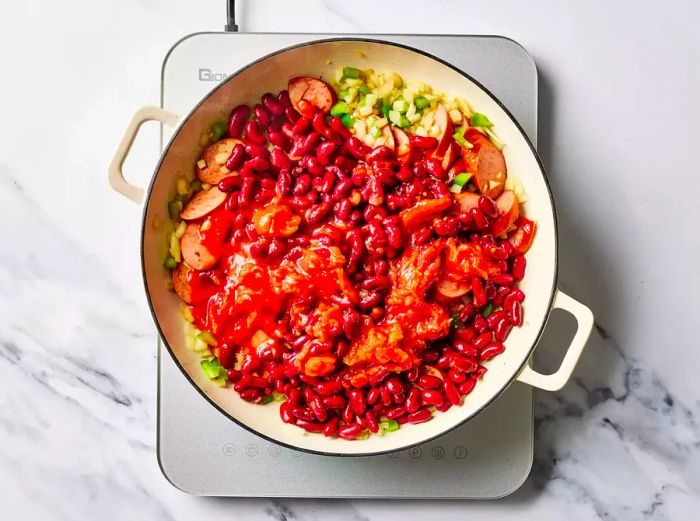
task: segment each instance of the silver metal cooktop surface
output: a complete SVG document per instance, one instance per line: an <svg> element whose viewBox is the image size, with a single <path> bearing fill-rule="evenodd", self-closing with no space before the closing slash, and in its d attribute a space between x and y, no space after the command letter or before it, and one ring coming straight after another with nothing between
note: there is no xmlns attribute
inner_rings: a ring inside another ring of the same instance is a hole
<svg viewBox="0 0 700 521"><path fill-rule="evenodd" d="M533 453L533 405L531 387L515 382L503 395L476 418L452 432L425 445L388 455L365 457L334 457L313 455L280 447L244 430L218 412L189 384L159 341L158 414L158 460L164 475L175 486L187 492L200 495L252 497L411 498L497 498L513 492L526 478L531 468ZM476 36L364 35L372 38L402 43L431 53L467 72L492 92L512 113L535 145L537 136L537 74L533 60L519 44L502 37ZM162 80L162 107L182 114L187 113L196 102L229 74L247 63L276 50L302 42L331 37L359 35L227 33L200 33L185 38L175 45L164 62ZM168 130L162 129L164 142Z"/></svg>

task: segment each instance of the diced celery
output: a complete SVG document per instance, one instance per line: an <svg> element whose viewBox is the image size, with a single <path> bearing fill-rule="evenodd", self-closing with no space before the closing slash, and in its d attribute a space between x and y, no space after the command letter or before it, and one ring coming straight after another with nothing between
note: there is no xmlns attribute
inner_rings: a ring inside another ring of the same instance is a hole
<svg viewBox="0 0 700 521"><path fill-rule="evenodd" d="M171 219L179 219L179 215L183 208L183 204L181 200L173 200L168 203L168 212Z"/></svg>
<svg viewBox="0 0 700 521"><path fill-rule="evenodd" d="M287 401L287 397L285 394L277 392L278 391L273 391L271 395L273 399L277 402L283 402Z"/></svg>
<svg viewBox="0 0 700 521"><path fill-rule="evenodd" d="M354 87L350 87L348 90L348 94L342 99L344 99L346 103L352 103L355 99L356 98L358 93L358 89Z"/></svg>
<svg viewBox="0 0 700 521"><path fill-rule="evenodd" d="M417 112L415 104L411 103L410 103L406 112L406 115L409 119L417 115Z"/></svg>
<svg viewBox="0 0 700 521"><path fill-rule="evenodd" d="M475 127L490 127L494 124L488 119L488 117L480 113L476 112L471 115L471 125Z"/></svg>
<svg viewBox="0 0 700 521"><path fill-rule="evenodd" d="M454 183L447 189L451 192L454 193L461 193L462 189L462 186Z"/></svg>
<svg viewBox="0 0 700 521"><path fill-rule="evenodd" d="M365 98L365 100L364 105L368 107L372 107L377 103L378 97L376 94L367 94Z"/></svg>
<svg viewBox="0 0 700 521"><path fill-rule="evenodd" d="M197 339L201 340L207 344L213 346L217 346L217 341L213 335L209 332L205 331L203 331L196 335Z"/></svg>
<svg viewBox="0 0 700 521"><path fill-rule="evenodd" d="M210 135L212 141L217 141L221 139L225 135L227 131L227 125L221 121L216 121L210 128Z"/></svg>
<svg viewBox="0 0 700 521"><path fill-rule="evenodd" d="M502 150L504 146L504 144L496 134L489 128L485 128L485 131L492 143L500 150Z"/></svg>
<svg viewBox="0 0 700 521"><path fill-rule="evenodd" d="M203 169L206 168L207 165L205 160L204 159L200 159L196 164L199 169Z"/></svg>
<svg viewBox="0 0 700 521"><path fill-rule="evenodd" d="M369 127L372 127L376 125L377 121L377 117L373 115L371 115L367 118L366 122Z"/></svg>
<svg viewBox="0 0 700 521"><path fill-rule="evenodd" d="M343 70L342 74L341 81L347 78L356 79L360 77L360 71L358 68L352 67L344 67Z"/></svg>
<svg viewBox="0 0 700 521"><path fill-rule="evenodd" d="M368 95L371 91L371 90L367 85L363 85L359 87L359 92L364 95Z"/></svg>
<svg viewBox="0 0 700 521"><path fill-rule="evenodd" d="M332 107L330 112L332 116L336 117L340 117L341 115L346 114L350 112L350 108L348 104L344 102L338 102Z"/></svg>
<svg viewBox="0 0 700 521"><path fill-rule="evenodd" d="M401 128L405 128L409 127L411 123L409 119L404 115L400 115L398 126Z"/></svg>
<svg viewBox="0 0 700 521"><path fill-rule="evenodd" d="M226 375L226 371L221 365L218 359L215 358L210 360L201 360L200 365L204 373L208 378L212 380L227 376Z"/></svg>
<svg viewBox="0 0 700 521"><path fill-rule="evenodd" d="M451 316L451 326L455 328L460 328L464 326L464 323L459 320L459 313L456 313Z"/></svg>
<svg viewBox="0 0 700 521"><path fill-rule="evenodd" d="M368 439L370 435L370 431L368 429L364 429L355 439L358 440L364 440Z"/></svg>
<svg viewBox="0 0 700 521"><path fill-rule="evenodd" d="M173 269L176 267L177 263L173 257L169 256L167 256L163 264L164 267L168 269Z"/></svg>
<svg viewBox="0 0 700 521"><path fill-rule="evenodd" d="M485 319L486 318L493 312L494 306L492 302L488 302L486 306L485 306L482 311L482 315Z"/></svg>
<svg viewBox="0 0 700 521"><path fill-rule="evenodd" d="M191 309L187 306L183 304L180 309L180 313L182 317L185 321L187 326L191 329L194 318ZM191 336L194 336L192 332L191 331Z"/></svg>
<svg viewBox="0 0 700 521"><path fill-rule="evenodd" d="M375 126L379 127L377 128L382 128L388 125L388 120L384 117L376 119L376 123Z"/></svg>
<svg viewBox="0 0 700 521"><path fill-rule="evenodd" d="M390 110L388 116L389 119L394 125L399 126L401 115L398 111L392 110Z"/></svg>
<svg viewBox="0 0 700 521"><path fill-rule="evenodd" d="M449 115L451 119L451 120L454 124L458 124L462 122L462 114L459 110L455 109L453 109L449 111Z"/></svg>
<svg viewBox="0 0 700 521"><path fill-rule="evenodd" d="M228 383L228 380L226 376L222 376L224 377L219 377L212 380L212 381L216 386L221 387L226 387Z"/></svg>
<svg viewBox="0 0 700 521"><path fill-rule="evenodd" d="M174 233L177 238L179 239L183 236L186 229L187 224L183 221L181 221L177 227Z"/></svg>
<svg viewBox="0 0 700 521"><path fill-rule="evenodd" d="M408 110L408 103L406 100L402 99L397 99L399 100L394 101L392 105L392 109L395 111L399 112L404 113Z"/></svg>
<svg viewBox="0 0 700 521"><path fill-rule="evenodd" d="M461 172L454 177L453 183L458 185L461 187L465 186L471 178L472 178L473 174L468 172Z"/></svg>
<svg viewBox="0 0 700 521"><path fill-rule="evenodd" d="M372 126L371 128L370 126L370 135L375 139L381 137L382 133L382 129L376 126Z"/></svg>
<svg viewBox="0 0 700 521"><path fill-rule="evenodd" d="M170 254L174 259L177 263L181 261L180 241L173 232L170 237L170 241L169 250Z"/></svg>
<svg viewBox="0 0 700 521"><path fill-rule="evenodd" d="M190 183L190 187L194 194L195 193L201 191L202 187L202 183L199 179L195 179Z"/></svg>
<svg viewBox="0 0 700 521"><path fill-rule="evenodd" d="M391 104L386 100L385 99L382 103L381 111L382 115L386 118L388 118L391 110Z"/></svg>
<svg viewBox="0 0 700 521"><path fill-rule="evenodd" d="M364 105L366 106L361 106L358 110L359 114L364 117L371 115L373 113L373 109L371 105L369 106L368 106Z"/></svg>
<svg viewBox="0 0 700 521"><path fill-rule="evenodd" d="M415 97L413 101L417 109L421 110L429 106L430 105L430 101L426 98L423 96L417 96L419 97Z"/></svg>
<svg viewBox="0 0 700 521"><path fill-rule="evenodd" d="M466 131L466 127L459 127L453 135L453 139L462 146L466 148L473 148L473 146L464 136L464 132Z"/></svg>
<svg viewBox="0 0 700 521"><path fill-rule="evenodd" d="M345 90L340 90L339 94L338 92L338 97L341 99L343 99L348 96L349 93L348 90L344 89Z"/></svg>
<svg viewBox="0 0 700 521"><path fill-rule="evenodd" d="M380 424L381 429L388 432L392 432L397 430L400 428L400 424L395 420L385 420L387 421L382 421Z"/></svg>
<svg viewBox="0 0 700 521"><path fill-rule="evenodd" d="M413 124L417 123L421 118L421 114L417 113L410 116L406 116L410 123Z"/></svg>
<svg viewBox="0 0 700 521"><path fill-rule="evenodd" d="M210 353L210 350L208 344L199 338L195 335L195 345L194 349L196 352L203 353Z"/></svg>
<svg viewBox="0 0 700 521"><path fill-rule="evenodd" d="M341 116L341 120L343 124L346 128L353 128L355 121L353 117L348 114L344 114Z"/></svg>
<svg viewBox="0 0 700 521"><path fill-rule="evenodd" d="M176 181L176 190L179 195L184 195L188 193L189 192L189 188L187 180L183 177L178 177Z"/></svg>
<svg viewBox="0 0 700 521"><path fill-rule="evenodd" d="M274 397L270 394L265 394L267 395L263 395L261 402L264 405L269 403L273 401Z"/></svg>

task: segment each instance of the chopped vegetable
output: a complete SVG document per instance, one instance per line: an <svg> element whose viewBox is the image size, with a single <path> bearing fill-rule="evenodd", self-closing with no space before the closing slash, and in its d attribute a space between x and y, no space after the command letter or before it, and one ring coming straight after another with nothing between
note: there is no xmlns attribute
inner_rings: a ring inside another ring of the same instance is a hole
<svg viewBox="0 0 700 521"><path fill-rule="evenodd" d="M472 114L470 120L472 126L477 127L490 127L494 125L488 118L488 117L480 113L476 112Z"/></svg>
<svg viewBox="0 0 700 521"><path fill-rule="evenodd" d="M482 313L482 317L486 318L493 312L494 308L494 306L492 302L488 302L488 304L483 308Z"/></svg>
<svg viewBox="0 0 700 521"><path fill-rule="evenodd" d="M391 105L388 101L384 100L382 104L381 111L382 115L386 118L390 117L389 116L390 111L392 110L392 106Z"/></svg>
<svg viewBox="0 0 700 521"><path fill-rule="evenodd" d="M171 219L179 219L179 215L183 208L183 202L180 200L173 200L168 203L168 212Z"/></svg>
<svg viewBox="0 0 700 521"><path fill-rule="evenodd" d="M348 78L354 79L358 79L360 76L360 71L358 68L352 67L344 67L342 73L341 81Z"/></svg>
<svg viewBox="0 0 700 521"><path fill-rule="evenodd" d="M459 127L453 135L454 140L462 146L468 148L473 148L473 144L466 140L464 133L466 129L465 127Z"/></svg>
<svg viewBox="0 0 700 521"><path fill-rule="evenodd" d="M203 169L206 168L207 165L205 160L204 159L200 159L196 164L199 169Z"/></svg>
<svg viewBox="0 0 700 521"><path fill-rule="evenodd" d="M227 124L221 121L216 121L210 128L210 139L214 142L219 140L225 135L227 131Z"/></svg>
<svg viewBox="0 0 700 521"><path fill-rule="evenodd" d="M214 336L210 333L205 331L203 331L196 335L196 338L202 341L211 346L215 346L217 345L217 341Z"/></svg>
<svg viewBox="0 0 700 521"><path fill-rule="evenodd" d="M361 94L366 95L370 93L371 91L371 89L366 85L361 85L358 90Z"/></svg>
<svg viewBox="0 0 700 521"><path fill-rule="evenodd" d="M267 395L263 395L261 402L263 404L267 404L273 401L274 398L273 398L272 394L265 394Z"/></svg>
<svg viewBox="0 0 700 521"><path fill-rule="evenodd" d="M391 432L398 430L400 428L400 424L395 420L386 420L388 421L384 421L380 422L380 427L382 431Z"/></svg>
<svg viewBox="0 0 700 521"><path fill-rule="evenodd" d="M461 187L465 186L469 181L473 175L472 173L468 172L461 172L454 177L453 183L460 186Z"/></svg>
<svg viewBox="0 0 700 521"><path fill-rule="evenodd" d="M414 98L414 103L416 107L416 108L421 110L429 106L430 105L430 101L426 98L422 96L417 96L419 97Z"/></svg>
<svg viewBox="0 0 700 521"><path fill-rule="evenodd" d="M205 375L211 380L219 379L226 376L226 371L221 365L218 359L214 358L215 359L209 360L205 359L200 361L200 365Z"/></svg>
<svg viewBox="0 0 700 521"><path fill-rule="evenodd" d="M335 117L339 117L350 112L350 108L348 104L344 102L337 102L331 109L330 114Z"/></svg>
<svg viewBox="0 0 700 521"><path fill-rule="evenodd" d="M164 267L168 269L173 269L176 267L177 263L173 257L171 256L167 256L163 264Z"/></svg>
<svg viewBox="0 0 700 521"><path fill-rule="evenodd" d="M355 119L351 116L348 114L344 114L341 116L341 120L343 124L346 128L353 128L355 123Z"/></svg>

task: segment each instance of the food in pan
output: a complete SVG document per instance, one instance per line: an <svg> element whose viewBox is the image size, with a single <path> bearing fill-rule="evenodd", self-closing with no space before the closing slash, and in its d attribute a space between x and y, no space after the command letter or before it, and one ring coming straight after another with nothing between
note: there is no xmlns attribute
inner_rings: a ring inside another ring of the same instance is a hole
<svg viewBox="0 0 700 521"><path fill-rule="evenodd" d="M501 143L490 120L459 98L435 92L425 83L406 83L397 73L343 67L333 82L311 77L291 78L285 91L264 94L255 106L239 105L232 110L227 124L215 123L202 136L203 153L194 166L195 180L178 179L168 208L173 224L165 266L172 271L172 287L183 303L189 347L201 355L203 373L219 385L229 386L245 400L262 404L280 400L280 420L311 432L353 440L430 420L435 413L459 405L488 370L484 363L502 352L511 328L522 325L524 293L517 287L525 272L525 254L534 239L537 224L524 216L525 191L514 173L508 173Z"/></svg>

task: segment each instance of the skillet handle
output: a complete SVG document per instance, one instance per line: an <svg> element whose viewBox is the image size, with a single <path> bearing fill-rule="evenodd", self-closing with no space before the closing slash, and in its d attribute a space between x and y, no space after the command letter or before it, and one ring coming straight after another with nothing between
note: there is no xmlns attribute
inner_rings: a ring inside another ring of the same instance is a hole
<svg viewBox="0 0 700 521"><path fill-rule="evenodd" d="M557 289L552 308L564 309L574 316L578 325L577 330L558 370L552 374L546 375L536 372L528 363L517 378L517 380L538 388L549 391L556 391L562 388L568 381L572 373L592 330L594 320L592 312L589 308Z"/></svg>
<svg viewBox="0 0 700 521"><path fill-rule="evenodd" d="M178 123L179 116L173 113L156 106L144 106L137 110L131 119L113 156L108 168L108 178L111 186L114 190L137 203L142 201L144 194L144 189L131 184L125 179L122 168L140 128L145 122L152 121L158 121L172 127Z"/></svg>

